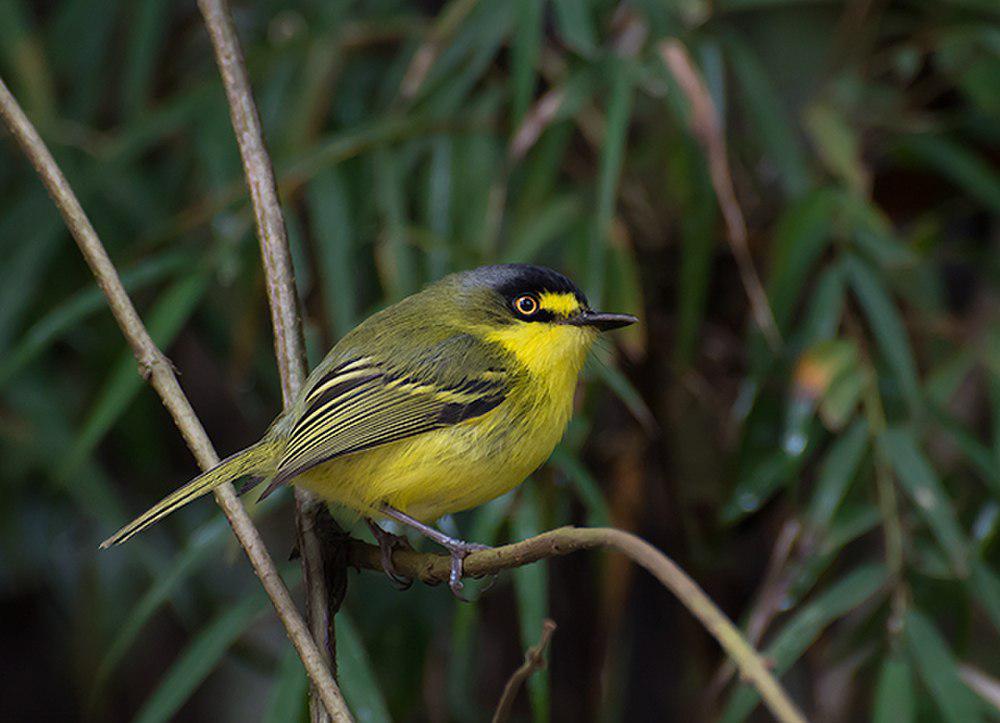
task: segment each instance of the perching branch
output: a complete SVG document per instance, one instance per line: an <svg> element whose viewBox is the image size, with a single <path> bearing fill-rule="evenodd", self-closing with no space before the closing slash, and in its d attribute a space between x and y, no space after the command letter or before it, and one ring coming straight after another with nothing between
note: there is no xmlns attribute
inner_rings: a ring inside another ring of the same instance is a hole
<svg viewBox="0 0 1000 723"><path fill-rule="evenodd" d="M492 723L502 723L508 719L518 694L525 681L537 670L543 669L546 664L544 653L557 626L551 619L544 619L543 627L538 643L526 651L524 662L513 673L506 684L492 719Z"/></svg>
<svg viewBox="0 0 1000 723"><path fill-rule="evenodd" d="M210 34L228 102L234 131L237 139L254 213L271 312L275 349L285 409L293 404L308 374L293 266L271 160L264 143L262 128L235 29L225 0L199 0L199 6ZM304 575L307 619L314 639L319 643L327 665L333 668L336 660L333 620L323 558L324 552L316 531L321 505L308 491L295 487L295 497L298 540ZM316 686L309 702L313 723L323 723L326 719L325 712L316 705ZM327 706L327 712L334 718L347 715L346 707L340 712Z"/></svg>
<svg viewBox="0 0 1000 723"><path fill-rule="evenodd" d="M209 469L218 462L218 457L205 431L180 386L169 361L154 343L132 303L103 245L65 177L34 127L0 78L0 115L41 178L109 302L113 314L136 358L141 372L156 390L202 469ZM342 720L350 720L345 703L324 659L309 632L263 543L261 538L229 483L215 489L214 494L275 608L310 677L316 686L325 706Z"/></svg>
<svg viewBox="0 0 1000 723"><path fill-rule="evenodd" d="M584 528L562 527L514 544L471 553L464 561L463 568L466 576L479 577L579 550L607 547L622 553L652 574L679 599L717 641L736 665L743 678L755 686L772 714L783 723L806 723L804 717L772 674L759 654L707 595L679 566L649 543L630 533L612 528ZM392 558L396 571L400 574L432 585L447 581L450 569L449 556L396 549ZM379 547L353 539L348 550L348 561L353 567L382 571Z"/></svg>
<svg viewBox="0 0 1000 723"><path fill-rule="evenodd" d="M690 124L692 132L702 146L707 157L711 180L726 225L728 241L737 264L742 283L749 299L754 319L773 350L778 350L783 344L775 319L749 250L747 228L735 191L727 155L724 130L721 125L717 109L701 76L683 45L675 39L668 39L660 42L658 49L664 64L677 81L689 103L691 112Z"/></svg>

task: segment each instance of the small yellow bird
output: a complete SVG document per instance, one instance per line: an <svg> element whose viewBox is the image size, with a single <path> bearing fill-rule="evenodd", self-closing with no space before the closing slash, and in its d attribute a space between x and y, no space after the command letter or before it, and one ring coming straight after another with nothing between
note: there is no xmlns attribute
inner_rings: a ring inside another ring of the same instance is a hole
<svg viewBox="0 0 1000 723"><path fill-rule="evenodd" d="M578 375L597 333L635 323L633 315L592 312L585 297L566 276L542 266L512 265L487 266L452 274L368 318L340 340L308 378L295 404L276 419L260 442L230 457L178 489L102 543L102 549L123 542L165 516L221 484L250 476L248 489L265 480L271 480L262 497L291 481L328 501L364 515L381 548L383 566L392 580L402 582L392 565L391 552L398 539L375 524L374 518L391 518L416 529L447 549L452 556L451 589L459 594L464 556L481 546L451 538L430 525L439 517L479 505L513 489L548 458L569 422Z"/></svg>

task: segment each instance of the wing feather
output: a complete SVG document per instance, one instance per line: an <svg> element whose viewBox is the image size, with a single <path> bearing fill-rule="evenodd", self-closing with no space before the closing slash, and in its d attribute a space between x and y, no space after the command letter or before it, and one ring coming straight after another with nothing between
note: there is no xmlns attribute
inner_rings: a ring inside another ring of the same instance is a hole
<svg viewBox="0 0 1000 723"><path fill-rule="evenodd" d="M493 366L470 369L468 374L444 380L432 365L423 365L418 371L405 374L369 358L355 358L338 364L314 381L303 398L303 409L291 429L276 475L263 496L310 468L336 457L368 449L478 417L494 409L506 398L508 382L504 369Z"/></svg>

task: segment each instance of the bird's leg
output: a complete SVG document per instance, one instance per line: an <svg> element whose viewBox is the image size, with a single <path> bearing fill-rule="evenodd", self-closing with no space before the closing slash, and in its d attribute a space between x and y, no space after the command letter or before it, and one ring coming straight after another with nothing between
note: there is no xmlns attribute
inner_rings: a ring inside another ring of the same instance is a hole
<svg viewBox="0 0 1000 723"><path fill-rule="evenodd" d="M461 580L463 575L463 564L464 558L474 551L490 549L488 546L475 543L471 543L448 536L439 530L416 519L387 504L383 504L381 510L387 516L418 531L425 536L448 550L451 558L451 565L449 579L449 586L455 596L462 600L466 600L460 593L463 587Z"/></svg>
<svg viewBox="0 0 1000 723"><path fill-rule="evenodd" d="M380 549L380 558L383 569L387 576L395 587L400 590L407 590L412 584L412 580L398 572L392 559L392 553L394 549L401 548L411 549L409 543L404 537L388 532L380 527L375 521L366 516L365 520Z"/></svg>

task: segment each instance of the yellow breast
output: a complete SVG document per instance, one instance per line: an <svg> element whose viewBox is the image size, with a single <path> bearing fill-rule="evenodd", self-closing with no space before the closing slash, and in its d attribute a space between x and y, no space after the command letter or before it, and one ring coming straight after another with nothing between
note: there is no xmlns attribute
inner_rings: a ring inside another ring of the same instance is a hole
<svg viewBox="0 0 1000 723"><path fill-rule="evenodd" d="M384 502L428 523L443 515L474 507L511 490L546 460L562 436L571 415L577 378L595 334L590 330L564 325L524 323L485 332L484 337L507 348L524 367L504 402L486 414L455 425L330 461L305 473L294 481L333 502L370 515Z"/></svg>

